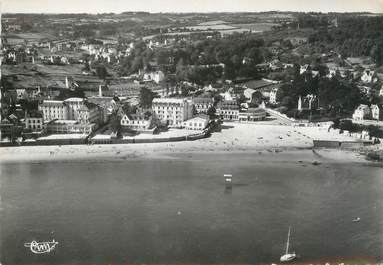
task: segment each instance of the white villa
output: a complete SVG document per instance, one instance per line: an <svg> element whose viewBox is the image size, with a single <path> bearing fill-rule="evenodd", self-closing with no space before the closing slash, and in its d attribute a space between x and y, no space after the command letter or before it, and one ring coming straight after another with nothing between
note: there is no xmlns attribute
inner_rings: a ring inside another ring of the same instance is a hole
<svg viewBox="0 0 383 265"><path fill-rule="evenodd" d="M366 69L363 73L361 77L361 81L367 83L372 83L374 81L373 77L375 72L370 70Z"/></svg>
<svg viewBox="0 0 383 265"><path fill-rule="evenodd" d="M165 79L165 74L161 71L156 71L154 72L144 73L143 78L144 81L153 81L158 84Z"/></svg>
<svg viewBox="0 0 383 265"><path fill-rule="evenodd" d="M152 115L145 115L144 113L141 113L137 114L129 114L131 115L126 114L123 116L120 122L121 126L136 131L141 131L148 130L152 127L152 123L153 119Z"/></svg>
<svg viewBox="0 0 383 265"><path fill-rule="evenodd" d="M371 105L371 113L372 119L377 120L382 120L383 116L383 111L382 106L376 105Z"/></svg>
<svg viewBox="0 0 383 265"><path fill-rule="evenodd" d="M356 120L363 120L369 117L370 115L370 110L369 106L362 104L356 108L352 116L353 119Z"/></svg>
<svg viewBox="0 0 383 265"><path fill-rule="evenodd" d="M205 129L209 122L209 117L206 115L198 115L198 116L183 122L183 127L189 130L201 130Z"/></svg>

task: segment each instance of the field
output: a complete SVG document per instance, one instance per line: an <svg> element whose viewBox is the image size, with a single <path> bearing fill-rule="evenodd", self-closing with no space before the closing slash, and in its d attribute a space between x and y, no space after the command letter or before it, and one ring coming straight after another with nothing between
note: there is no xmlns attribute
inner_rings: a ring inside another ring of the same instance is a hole
<svg viewBox="0 0 383 265"><path fill-rule="evenodd" d="M52 35L47 33L19 33L15 34L7 34L5 37L10 45L15 45L23 43L26 39L26 41L37 41L45 39L49 39L52 40L56 38Z"/></svg>
<svg viewBox="0 0 383 265"><path fill-rule="evenodd" d="M261 32L271 30L273 26L277 26L280 24L272 23L249 23L247 24L231 24L231 26L238 28L240 28L250 30L254 32Z"/></svg>
<svg viewBox="0 0 383 265"><path fill-rule="evenodd" d="M207 30L228 30L235 29L235 27L229 25L223 24L204 25L199 24L201 25L187 27L187 29L194 30L198 30L202 31Z"/></svg>

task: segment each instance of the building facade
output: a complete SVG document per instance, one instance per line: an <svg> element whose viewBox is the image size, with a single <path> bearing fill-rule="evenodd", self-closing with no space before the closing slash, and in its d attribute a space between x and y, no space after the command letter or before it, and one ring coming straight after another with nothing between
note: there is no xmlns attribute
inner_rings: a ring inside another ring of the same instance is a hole
<svg viewBox="0 0 383 265"><path fill-rule="evenodd" d="M383 110L381 105L371 105L371 113L372 119L377 120L383 120Z"/></svg>
<svg viewBox="0 0 383 265"><path fill-rule="evenodd" d="M69 98L63 101L67 105L68 115L68 120L78 120L78 114L79 114L78 110L82 108L84 105L84 99L82 98Z"/></svg>
<svg viewBox="0 0 383 265"><path fill-rule="evenodd" d="M271 90L269 94L269 103L274 104L278 103L277 102L277 96L278 88L275 88Z"/></svg>
<svg viewBox="0 0 383 265"><path fill-rule="evenodd" d="M260 121L265 120L266 116L266 112L264 109L260 108L249 108L247 111L243 112L239 112L239 121L244 122L249 122Z"/></svg>
<svg viewBox="0 0 383 265"><path fill-rule="evenodd" d="M183 126L185 129L192 130L201 130L201 131L205 129L209 122L209 117L206 115L199 115L195 117L183 122Z"/></svg>
<svg viewBox="0 0 383 265"><path fill-rule="evenodd" d="M39 105L39 110L42 112L44 121L50 121L55 119L62 120L68 120L68 108L67 104L64 103L64 101L50 100L44 100L42 104Z"/></svg>
<svg viewBox="0 0 383 265"><path fill-rule="evenodd" d="M141 114L129 114L131 115L126 114L122 116L120 123L122 127L128 129L136 131L143 131L148 130L152 127L153 123L152 124L153 119L152 115L146 115L143 113L139 113Z"/></svg>
<svg viewBox="0 0 383 265"><path fill-rule="evenodd" d="M214 102L213 98L207 97L197 97L192 99L192 102L195 109L196 113L201 113L206 114L208 110L212 107L213 107Z"/></svg>
<svg viewBox="0 0 383 265"><path fill-rule="evenodd" d="M52 121L48 123L47 122L46 129L48 134L69 134L73 133L78 134L89 134L95 129L96 125L95 123L86 124L78 123L77 121L71 120L58 120L56 121Z"/></svg>
<svg viewBox="0 0 383 265"><path fill-rule="evenodd" d="M225 100L223 101L218 103L216 112L223 120L228 121L238 121L239 119L239 107L236 101L234 100Z"/></svg>
<svg viewBox="0 0 383 265"><path fill-rule="evenodd" d="M43 124L44 121L42 117L26 117L25 120L25 128L32 131L39 131L43 130L44 127Z"/></svg>
<svg viewBox="0 0 383 265"><path fill-rule="evenodd" d="M161 122L166 124L171 127L182 127L182 122L192 117L192 104L187 99L183 98L154 98L152 104L153 112L156 116Z"/></svg>
<svg viewBox="0 0 383 265"><path fill-rule="evenodd" d="M77 110L77 121L80 123L86 124L93 123L100 124L101 122L101 111L99 107L96 104L88 102L85 101L83 105L78 109Z"/></svg>

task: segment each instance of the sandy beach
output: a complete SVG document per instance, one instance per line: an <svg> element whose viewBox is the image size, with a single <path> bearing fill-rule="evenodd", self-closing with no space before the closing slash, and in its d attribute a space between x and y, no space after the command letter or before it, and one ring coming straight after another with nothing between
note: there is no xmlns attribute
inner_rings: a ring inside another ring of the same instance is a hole
<svg viewBox="0 0 383 265"><path fill-rule="evenodd" d="M131 159L143 157L163 157L167 154L178 153L221 152L280 152L285 150L289 150L309 148L313 147L313 139L332 140L354 140L353 138L329 132L323 127L296 127L283 125L248 123L224 123L222 127L222 131L213 133L209 138L193 141L158 143L136 144L100 145L74 145L52 146L36 146L6 147L0 148L0 162L35 161L60 160L72 160L83 159L87 160L98 159L112 159L116 158L123 159Z"/></svg>

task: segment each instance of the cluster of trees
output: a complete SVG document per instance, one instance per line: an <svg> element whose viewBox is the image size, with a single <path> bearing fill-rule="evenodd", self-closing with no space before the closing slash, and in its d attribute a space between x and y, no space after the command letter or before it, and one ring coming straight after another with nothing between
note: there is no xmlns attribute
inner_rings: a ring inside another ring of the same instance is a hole
<svg viewBox="0 0 383 265"><path fill-rule="evenodd" d="M332 117L347 115L353 112L356 107L360 104L368 102L368 99L363 95L359 89L353 82L349 82L344 80L338 76L336 76L329 78L320 75L313 77L310 72L305 73L301 75L297 72L292 82L283 84L278 90L277 95L277 101L281 102L282 106L288 109L292 109L296 108L299 97L304 97L310 94L317 95L317 102L316 106L324 110L326 115Z"/></svg>
<svg viewBox="0 0 383 265"><path fill-rule="evenodd" d="M315 46L338 51L343 57L362 56L371 56L372 58L378 66L383 65L383 17L364 17L366 16L359 17L344 17L338 21L339 27L325 28L318 29L309 36L309 43Z"/></svg>
<svg viewBox="0 0 383 265"><path fill-rule="evenodd" d="M242 34L237 33L224 38L213 38L195 42L183 43L176 43L171 47L153 50L147 48L145 42L141 41L135 43L134 48L130 55L120 62L119 71L120 74L131 74L144 67L150 67L150 62L155 61L159 66L172 72L176 72L178 80L185 80L192 81L197 80L201 82L214 80L219 78L230 79L234 79L238 77L258 78L259 74L257 70L256 65L265 61L271 57L271 55L265 44L264 40L253 34L244 33ZM224 63L224 69L217 67L209 67L213 65L217 66ZM197 67L199 66L210 66L208 67Z"/></svg>
<svg viewBox="0 0 383 265"><path fill-rule="evenodd" d="M353 123L351 120L341 120L338 118L334 120L333 128L342 130L342 131L346 130L350 132L357 132L368 131L370 136L373 137L383 138L383 131L379 126L371 125L365 125Z"/></svg>

